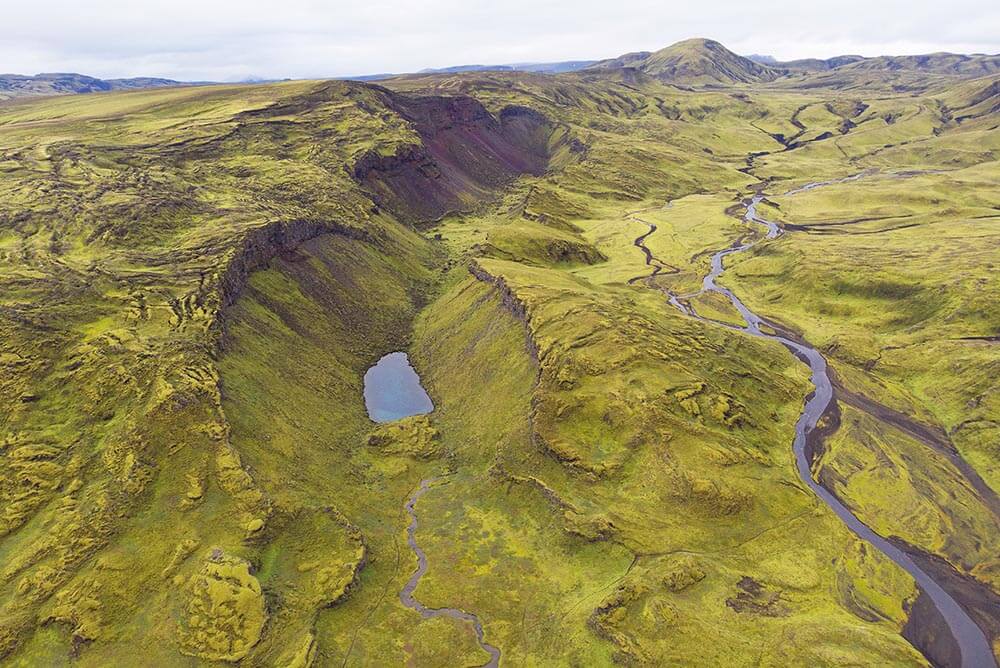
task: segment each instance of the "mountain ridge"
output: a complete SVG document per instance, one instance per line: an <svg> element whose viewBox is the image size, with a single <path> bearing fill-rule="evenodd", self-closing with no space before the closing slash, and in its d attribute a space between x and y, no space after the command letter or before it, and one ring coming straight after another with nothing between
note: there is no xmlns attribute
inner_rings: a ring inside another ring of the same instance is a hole
<svg viewBox="0 0 1000 668"><path fill-rule="evenodd" d="M51 72L32 75L0 74L0 100L21 97L32 97L49 95L74 94L171 86L196 85L192 82L182 82L169 79L153 77L140 77L103 79L73 72Z"/></svg>
<svg viewBox="0 0 1000 668"><path fill-rule="evenodd" d="M927 86L922 76L974 78L1000 73L1000 54L959 54L944 52L910 55L869 57L853 54L841 55L828 58L805 58L783 61L768 55L754 54L743 56L735 53L717 41L705 38L692 38L677 42L660 50L628 52L617 57L601 60L582 59L550 62L524 62L493 65L469 64L438 68L427 68L411 73L381 73L330 78L359 81L377 81L409 76L445 75L481 72L521 72L550 75L579 73L596 74L616 72L627 78L643 75L674 84L702 87L714 87L808 79L811 86L850 88L856 79L871 83L875 80L918 88ZM184 82L160 77L100 78L73 72L45 72L34 75L0 74L0 101L15 98L116 91L174 86L204 85L212 82ZM246 83L261 83L265 81L247 80Z"/></svg>
<svg viewBox="0 0 1000 668"><path fill-rule="evenodd" d="M1000 54L959 54L948 52L932 52L934 53L895 56L887 55L868 57L855 54L840 55L825 59L815 58L805 58L786 61L780 61L771 56L753 54L747 57L752 61L787 73L820 72L842 69L848 71L877 71L900 72L907 71L964 76L986 76L1000 71Z"/></svg>

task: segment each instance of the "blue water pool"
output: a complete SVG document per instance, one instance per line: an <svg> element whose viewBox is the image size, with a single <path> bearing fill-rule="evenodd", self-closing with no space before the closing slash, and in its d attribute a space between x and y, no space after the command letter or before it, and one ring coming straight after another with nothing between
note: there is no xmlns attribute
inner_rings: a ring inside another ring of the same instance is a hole
<svg viewBox="0 0 1000 668"><path fill-rule="evenodd" d="M413 415L429 413L434 408L430 398L420 383L420 378L409 362L408 357L405 352L395 352L384 356L364 374L364 398L368 414L373 421L381 423L389 422Z"/></svg>

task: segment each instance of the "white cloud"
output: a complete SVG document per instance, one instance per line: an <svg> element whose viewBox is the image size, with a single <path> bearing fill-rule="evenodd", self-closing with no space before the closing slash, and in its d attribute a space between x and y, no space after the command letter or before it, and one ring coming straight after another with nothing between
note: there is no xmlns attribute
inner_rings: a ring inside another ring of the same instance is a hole
<svg viewBox="0 0 1000 668"><path fill-rule="evenodd" d="M731 0L609 2L605 0L426 0L422 2L391 0L266 0L41 0L4 0L0 72L76 71L103 77L149 75L191 80L232 80L253 76L273 78L321 77L389 71L400 72L467 63L494 63L611 57L627 51L656 49L686 37L701 36L717 39L738 52L770 54L783 58L859 53L866 55L936 51L997 52L1000 48L1000 5L992 0L954 0L946 6L927 0L843 0L836 4L781 0L759 3Z"/></svg>

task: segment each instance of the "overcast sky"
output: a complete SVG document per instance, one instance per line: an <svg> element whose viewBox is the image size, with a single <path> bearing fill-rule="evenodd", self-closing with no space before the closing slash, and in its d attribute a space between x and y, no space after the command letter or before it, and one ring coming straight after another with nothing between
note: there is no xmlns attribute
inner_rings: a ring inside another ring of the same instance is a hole
<svg viewBox="0 0 1000 668"><path fill-rule="evenodd" d="M56 71L74 71L104 78L145 75L187 80L233 81L248 78L313 78L384 72L412 72L423 68L475 63L490 64L613 57L629 51L657 49L687 37L711 37L740 53L768 54L783 59L856 53L864 55L919 53L938 51L1000 53L1000 3L995 0L887 0L841 0L835 3L804 0L772 0L757 3L729 0L409 0L1 0L3 24L0 28L0 72L31 74Z"/></svg>

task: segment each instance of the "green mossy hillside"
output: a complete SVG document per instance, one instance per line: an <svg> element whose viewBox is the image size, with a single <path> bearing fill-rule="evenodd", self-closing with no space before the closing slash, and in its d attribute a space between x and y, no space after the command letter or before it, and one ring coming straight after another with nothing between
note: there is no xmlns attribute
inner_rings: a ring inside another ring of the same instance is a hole
<svg viewBox="0 0 1000 668"><path fill-rule="evenodd" d="M489 72L394 79L380 86L341 81L152 90L0 104L0 626L0 661L14 665L110 665L126 660L151 665L481 665L488 660L471 622L421 615L399 599L418 562L408 542L406 500L428 479L415 536L429 564L413 595L424 605L473 613L507 665L925 665L935 658L925 599L905 572L852 534L798 477L791 447L796 422L810 388L807 368L779 344L687 317L666 300L698 291L713 252L763 234L740 219L752 192L766 194L758 212L782 225L784 234L726 260L725 283L758 313L821 349L836 374L840 422L828 414L813 475L873 528L963 577L945 583L964 606L997 594L997 236L995 76L910 95L860 77L847 92L760 83L732 88L684 90L660 81L591 72L556 76ZM362 375L382 354L406 349L435 405L433 413L382 426L368 420ZM727 304L702 296L690 304L708 318L737 322ZM1000 632L987 604L973 613L994 640Z"/></svg>

